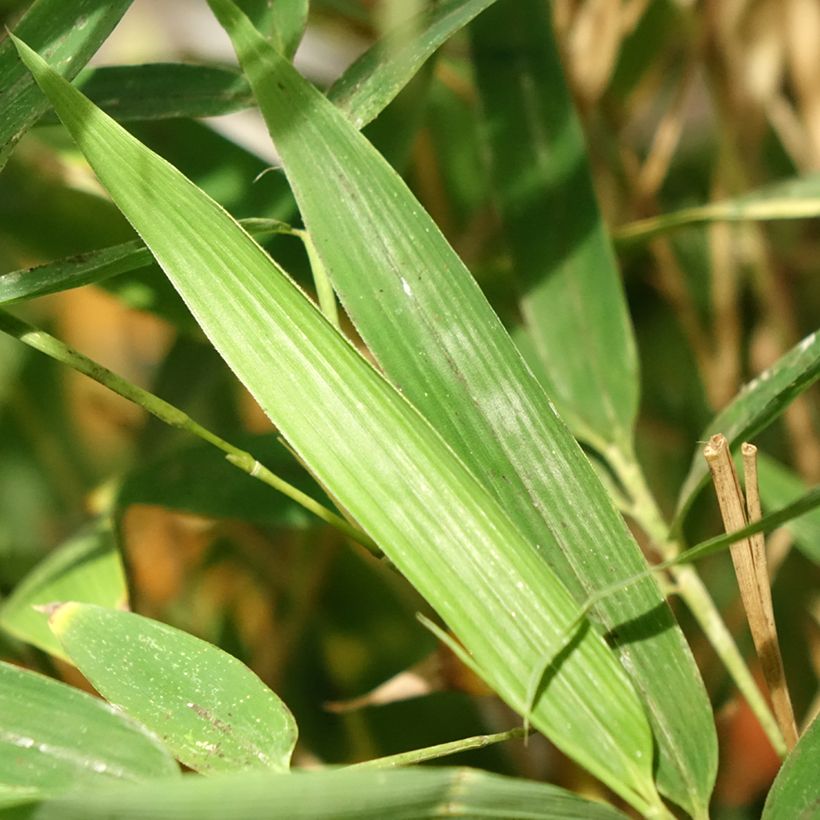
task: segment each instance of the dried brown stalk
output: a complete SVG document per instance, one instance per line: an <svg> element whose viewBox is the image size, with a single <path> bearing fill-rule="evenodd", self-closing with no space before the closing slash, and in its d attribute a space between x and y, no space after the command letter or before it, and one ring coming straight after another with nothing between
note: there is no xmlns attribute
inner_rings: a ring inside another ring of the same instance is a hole
<svg viewBox="0 0 820 820"><path fill-rule="evenodd" d="M762 646L755 637L755 643L764 676L770 691L774 712L789 749L793 748L797 741L798 735L792 706L786 682L775 624L765 546L763 533L750 537L752 559L757 587L757 595L766 632L761 636ZM758 486L757 469L757 447L749 443L743 443L741 450L744 464L744 479L748 517L749 522L758 521L762 515Z"/></svg>
<svg viewBox="0 0 820 820"><path fill-rule="evenodd" d="M730 548L743 604L766 684L771 697L776 718L788 748L793 748L797 740L797 732L787 688L774 620L763 539L762 535L736 542ZM719 434L712 437L704 450L704 455L709 466L726 531L731 533L747 525L744 501L726 438ZM749 519L754 520L760 517L760 504L757 492L756 463L756 447L744 444L743 451L749 501Z"/></svg>

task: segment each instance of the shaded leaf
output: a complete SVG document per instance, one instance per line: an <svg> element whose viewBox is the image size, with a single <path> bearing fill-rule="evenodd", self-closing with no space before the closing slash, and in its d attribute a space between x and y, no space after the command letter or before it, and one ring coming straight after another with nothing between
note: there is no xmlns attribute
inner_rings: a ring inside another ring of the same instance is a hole
<svg viewBox="0 0 820 820"><path fill-rule="evenodd" d="M113 0L103 3L96 0L35 0L15 28L15 32L45 54L59 73L69 78L74 77L106 38L131 4L131 0ZM11 40L7 38L0 45L0 109L4 116L0 119L0 170L4 166L15 144L49 107L48 102L18 58Z"/></svg>
<svg viewBox="0 0 820 820"><path fill-rule="evenodd" d="M513 0L500 3L480 17L472 26L474 52L497 200L521 295L521 312L547 391L577 437L613 444L629 452L638 404L638 367L634 339L618 268L594 194L582 130L566 86L549 19L549 7L538 0Z"/></svg>
<svg viewBox="0 0 820 820"><path fill-rule="evenodd" d="M315 245L350 317L389 378L433 425L514 520L518 528L580 600L618 576L633 576L646 568L646 562L583 453L557 415L470 274L402 180L337 111L277 55L258 44L252 32L231 21L235 45L256 94ZM716 748L711 708L687 646L652 577L646 579L615 605L605 599L597 612L646 705L663 752L663 781L676 798L700 807L706 804L715 772Z"/></svg>
<svg viewBox="0 0 820 820"><path fill-rule="evenodd" d="M700 438L705 442L714 434L723 433L733 450L741 445L742 441L751 439L781 415L791 401L811 386L820 376L820 334L815 332L805 338L770 367L746 385L729 405L720 412L704 430ZM675 525L679 527L695 498L708 481L708 468L698 446L693 456L690 468L679 495Z"/></svg>
<svg viewBox="0 0 820 820"><path fill-rule="evenodd" d="M160 158L150 152L50 70L40 57L19 46L65 123L124 213L130 218L212 341L305 463L443 617L467 647L496 691L522 713L529 710L530 682L563 647L558 663L552 665L532 711L532 723L641 809L660 804L652 783L651 737L642 710L622 670L600 637L585 624L569 636L578 610L562 586L500 508L417 413L324 318L251 238L218 206Z"/></svg>
<svg viewBox="0 0 820 820"><path fill-rule="evenodd" d="M179 773L178 766L153 734L98 699L78 690L30 671L0 661L0 804L21 798L26 794L45 795L90 784L95 781L114 779L132 781L171 776Z"/></svg>
<svg viewBox="0 0 820 820"><path fill-rule="evenodd" d="M48 627L48 615L34 607L72 600L116 608L127 608L128 596L122 562L110 525L106 522L100 522L82 531L60 546L19 583L0 609L0 626L10 634L64 660L70 660Z"/></svg>
<svg viewBox="0 0 820 820"><path fill-rule="evenodd" d="M154 64L107 66L86 70L77 77L74 85L119 122L179 118L213 117L245 109L253 105L253 98L247 83L239 73L232 69L224 67L178 63L154 63ZM56 115L52 113L43 122L57 122Z"/></svg>
<svg viewBox="0 0 820 820"><path fill-rule="evenodd" d="M151 789L96 789L75 797L69 795L27 808L17 816L34 820L100 820L111 817L174 820L223 820L228 803L231 815L246 820L265 820L273 816L296 820L319 819L382 820L389 818L418 820L437 817L528 818L532 820L616 820L625 816L610 807L587 800L550 785L489 774L473 769L401 769L392 772L332 771L286 775L233 774L206 779L187 777L178 784L152 784Z"/></svg>
<svg viewBox="0 0 820 820"><path fill-rule="evenodd" d="M820 758L820 722L815 718L812 723L805 731L797 744L784 763L770 791L765 803L762 820L811 820L820 814L820 782L817 775Z"/></svg>
<svg viewBox="0 0 820 820"><path fill-rule="evenodd" d="M138 615L85 604L69 603L60 606L50 617L51 628L76 666L105 698L157 733L177 758L187 766L203 773L252 768L286 772L296 739L296 726L286 706L258 677L241 662L211 644L182 631Z"/></svg>

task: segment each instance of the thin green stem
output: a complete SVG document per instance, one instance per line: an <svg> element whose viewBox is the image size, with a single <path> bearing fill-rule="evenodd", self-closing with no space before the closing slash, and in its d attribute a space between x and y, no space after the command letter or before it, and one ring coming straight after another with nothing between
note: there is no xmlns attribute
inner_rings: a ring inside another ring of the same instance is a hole
<svg viewBox="0 0 820 820"><path fill-rule="evenodd" d="M380 769L393 768L420 763L465 751L484 748L490 745L524 737L525 733L524 727L517 727L507 731L491 734L474 736L456 741L445 743L353 764L344 768L351 769Z"/></svg>
<svg viewBox="0 0 820 820"><path fill-rule="evenodd" d="M375 554L380 555L380 550L370 537L337 514L328 509L311 497L278 476L262 464L251 454L231 444L193 420L186 413L155 395L126 380L47 333L20 320L0 309L0 330L19 340L34 349L86 375L114 392L135 403L168 425L187 431L224 452L228 461L236 467L288 497L326 523L334 527Z"/></svg>
<svg viewBox="0 0 820 820"><path fill-rule="evenodd" d="M670 566L668 570L677 588L677 592L689 608L751 708L778 754L783 758L787 751L782 734L766 701L756 683L721 615L694 566L683 564ZM628 513L641 527L649 538L655 551L666 561L672 561L680 554L681 544L671 537L669 527L646 483L645 477L634 454L612 447L603 454L634 503Z"/></svg>

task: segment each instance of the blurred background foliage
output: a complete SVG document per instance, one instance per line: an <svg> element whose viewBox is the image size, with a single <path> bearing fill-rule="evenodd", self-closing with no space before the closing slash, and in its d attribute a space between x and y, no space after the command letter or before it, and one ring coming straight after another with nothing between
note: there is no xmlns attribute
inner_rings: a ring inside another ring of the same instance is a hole
<svg viewBox="0 0 820 820"><path fill-rule="evenodd" d="M47 554L98 513L113 510L126 563L132 608L216 642L250 665L290 704L301 730L297 765L354 761L513 726L514 718L457 667L413 617L425 604L399 577L291 504L224 463L219 454L144 415L142 410L5 337L0 337L0 591L4 596ZM583 123L599 201L617 240L619 227L638 219L744 193L776 180L820 170L820 3L805 0L553 0L552 13L562 59ZM636 445L661 507L671 513L700 431L743 385L815 328L820 311L816 221L695 225L645 242L616 242L639 346L643 392ZM25 314L86 354L180 407L226 439L246 447L303 489L320 492L277 440L266 419L209 346L158 269L150 268L29 302ZM515 323L506 256L493 209L468 37L456 35L366 132L408 181L480 282L502 317ZM133 236L59 126L44 124L27 134L0 177L0 271L13 270L125 241ZM263 124L254 111L242 111L223 118L131 121L127 127L238 216L296 219ZM716 796L719 817L753 817L779 763L709 647L678 606L718 715L723 763ZM232 50L204 3L137 0L95 60L96 65L159 61L232 62ZM769 539L776 571L773 593L787 670L798 718L815 712L820 650L818 570L782 530ZM308 29L295 63L324 88L369 44L424 3L399 0L312 0ZM806 392L756 443L809 484L820 479L817 388ZM556 782L581 791L598 788L538 738L460 755L457 762ZM702 566L704 579L755 666L728 557L719 555ZM301 243L284 235L266 243L272 254L308 289L309 271ZM76 671L0 636L1 654L77 682ZM686 523L689 543L720 531L712 495L703 493ZM0 22L9 23L26 3L0 1ZM356 700L397 675L362 704Z"/></svg>

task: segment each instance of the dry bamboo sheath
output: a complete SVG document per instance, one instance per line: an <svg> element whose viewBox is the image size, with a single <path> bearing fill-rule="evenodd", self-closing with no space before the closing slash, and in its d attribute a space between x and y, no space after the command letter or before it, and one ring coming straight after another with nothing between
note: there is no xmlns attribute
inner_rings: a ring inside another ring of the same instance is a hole
<svg viewBox="0 0 820 820"><path fill-rule="evenodd" d="M731 544L731 554L745 611L766 684L769 690L776 719L789 749L793 748L797 741L797 731L785 677L775 625L763 535L759 534ZM710 469L726 532L733 532L746 526L748 508L748 521L756 521L762 516L757 484L756 446L744 443L742 447L746 493L745 505L726 438L719 434L712 437L703 452Z"/></svg>

